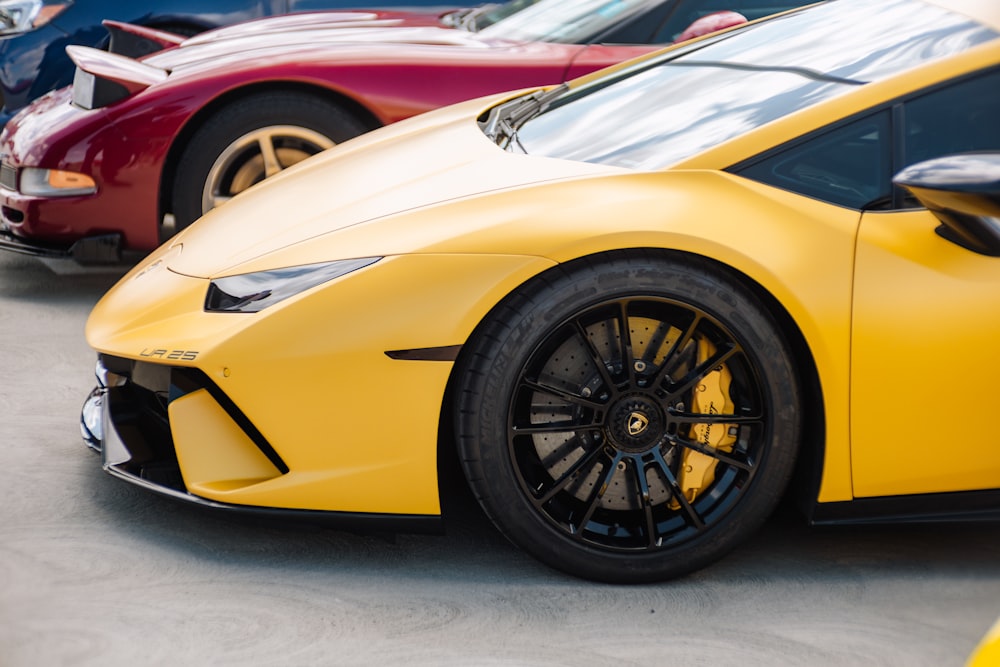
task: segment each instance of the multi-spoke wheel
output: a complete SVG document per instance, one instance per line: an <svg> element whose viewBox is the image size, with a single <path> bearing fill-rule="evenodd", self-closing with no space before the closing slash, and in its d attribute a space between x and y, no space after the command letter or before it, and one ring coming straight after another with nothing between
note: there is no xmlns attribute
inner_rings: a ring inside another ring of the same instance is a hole
<svg viewBox="0 0 1000 667"><path fill-rule="evenodd" d="M250 132L234 140L216 159L210 169L202 190L201 207L202 215L257 183L293 165L334 145L333 141L320 133L297 126L281 125L264 127Z"/></svg>
<svg viewBox="0 0 1000 667"><path fill-rule="evenodd" d="M337 106L319 98L299 93L275 92L246 97L224 108L211 117L189 139L178 163L173 188L172 207L177 229L182 229L205 213L255 184L307 158L365 131L363 124Z"/></svg>
<svg viewBox="0 0 1000 667"><path fill-rule="evenodd" d="M554 567L588 578L617 582L654 581L694 570L723 555L755 529L773 509L791 474L798 440L798 394L788 352L777 326L748 290L703 262L635 253L599 262L579 262L556 270L520 288L488 317L465 348L458 376L457 434L464 465L476 495L498 527L519 546Z"/></svg>

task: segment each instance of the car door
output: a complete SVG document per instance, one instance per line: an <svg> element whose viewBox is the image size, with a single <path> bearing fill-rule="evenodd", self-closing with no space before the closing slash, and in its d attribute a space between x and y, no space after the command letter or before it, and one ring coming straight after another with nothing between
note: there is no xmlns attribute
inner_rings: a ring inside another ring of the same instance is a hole
<svg viewBox="0 0 1000 667"><path fill-rule="evenodd" d="M740 175L838 206L858 216L851 321L850 410L850 462L852 491L855 498L909 495L1000 488L1000 438L994 432L1000 383L1000 257L983 256L936 234L941 221L892 183L892 175L906 166L943 155L1000 148L1000 71L982 71L959 81L916 94L819 131L732 169Z"/></svg>
<svg viewBox="0 0 1000 667"><path fill-rule="evenodd" d="M937 235L938 218L896 190L894 205L886 211L868 210L862 216L857 245L852 346L852 471L855 497L889 496L1000 488L1000 434L997 430L1000 368L1000 258L981 255ZM1000 150L1000 72L990 71L913 97L893 107L895 166L912 164L943 155L981 150Z"/></svg>

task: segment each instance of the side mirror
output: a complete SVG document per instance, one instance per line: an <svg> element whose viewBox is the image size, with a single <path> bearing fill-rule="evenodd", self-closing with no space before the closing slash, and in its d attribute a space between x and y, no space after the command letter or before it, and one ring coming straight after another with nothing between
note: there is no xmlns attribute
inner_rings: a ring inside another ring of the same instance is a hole
<svg viewBox="0 0 1000 667"><path fill-rule="evenodd" d="M918 163L905 168L894 177L893 182L909 191L944 224L936 230L942 237L978 253L1000 257L1000 151L950 155Z"/></svg>

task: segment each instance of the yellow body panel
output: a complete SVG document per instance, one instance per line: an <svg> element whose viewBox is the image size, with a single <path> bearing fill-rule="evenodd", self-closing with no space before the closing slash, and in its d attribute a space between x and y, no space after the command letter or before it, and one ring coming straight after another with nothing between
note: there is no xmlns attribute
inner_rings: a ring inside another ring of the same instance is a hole
<svg viewBox="0 0 1000 667"><path fill-rule="evenodd" d="M338 286L257 314L208 314L199 311L208 282L154 270L134 280L136 290L117 288L114 301L126 303L124 312L104 312L111 305L101 302L92 318L87 337L98 350L130 357L152 347L200 351L197 362L274 443L296 443L292 451L278 451L293 470L326 471L344 492L334 491L321 476L305 496L253 497L241 502L373 511L424 512L437 509L435 459L438 417L451 364L439 362L404 362L387 359L385 350L461 345L496 302L530 277L562 261L628 247L667 247L715 258L754 279L779 300L798 323L816 361L828 415L824 450L825 474L819 498L825 501L852 498L848 425L851 276L858 214L715 171L641 174L618 172L601 180L607 196L597 203L585 199L594 184L586 177L543 185L551 209L528 206L540 197L536 190L518 190L450 204L449 217L477 219L466 235L447 236L435 206L375 222L381 231L374 235L365 223L277 253L285 265L306 264L320 255L364 256L414 237L412 229L421 229L426 253L391 257L336 282ZM396 483L418 484L416 475L427 482L422 493L394 499L412 506L395 506L383 489ZM393 423L407 423L405 432L367 430L363 423L373 415L393 415ZM136 317L133 300L146 303L160 299L163 306L126 329L120 324ZM307 378L311 386L293 392L271 391L289 377ZM383 475L382 489L375 493L369 475ZM525 217L510 220L523 197ZM113 326L113 337L97 330L101 323ZM186 298L178 297L179 285L190 285ZM175 302L178 312L169 315L161 309ZM482 254L460 254L462 248L474 248ZM628 225L607 225L607 220L628 221ZM191 243L190 235L181 235L178 244ZM721 188L731 193L726 197L714 196ZM147 283L164 280L162 288Z"/></svg>
<svg viewBox="0 0 1000 667"><path fill-rule="evenodd" d="M1000 60L1000 39L961 54L855 90L731 139L663 171L649 172L501 152L478 128L474 119L504 96L468 102L379 130L298 165L211 212L133 270L96 307L86 328L89 344L108 355L201 369L246 414L291 470L275 478L202 395L191 395L170 406L176 421L190 422L174 433L183 476L197 495L234 504L396 514L438 514L437 448L451 361L396 361L389 351L463 345L494 306L529 279L561 263L623 249L662 248L704 257L728 267L774 299L794 323L816 370L822 431L819 440L802 446L823 455L818 502L848 501L861 497L1000 487L1000 454L989 439L989 410L1000 361L993 338L1000 329L1000 260L974 255L934 235L935 219L926 212L867 215L731 175L724 169L812 130ZM382 257L381 261L256 313L206 313L203 308L210 278L360 257ZM959 6L992 14L987 23L1000 23L994 4L961 0ZM210 431L219 449L196 453ZM974 454L958 455L959 442L972 442ZM242 463L229 470L221 462L232 458Z"/></svg>
<svg viewBox="0 0 1000 667"><path fill-rule="evenodd" d="M256 484L278 477L281 473L266 457L205 390L199 390L170 402L169 412L177 455L187 487L193 493L207 497L222 500L227 492Z"/></svg>
<svg viewBox="0 0 1000 667"><path fill-rule="evenodd" d="M1000 487L1000 447L996 446L994 406L1000 372L1000 347L996 344L1000 323L1000 261L959 247L934 233L939 221L926 210L901 213L869 213L863 217L857 253L852 380L852 442L855 494L860 497L987 489Z"/></svg>
<svg viewBox="0 0 1000 667"><path fill-rule="evenodd" d="M1000 621L997 621L980 641L966 663L964 667L995 667L1000 664Z"/></svg>
<svg viewBox="0 0 1000 667"><path fill-rule="evenodd" d="M173 434L183 477L197 495L229 503L288 508L406 514L438 514L437 441L441 404L453 363L389 359L386 351L462 343L484 313L456 309L453 304L477 301L491 305L507 292L497 276L520 282L552 264L539 258L506 256L422 255L382 259L378 271L362 270L338 282L336 288L311 292L258 314L206 313L201 310L208 281L178 275L164 268L126 277L113 295L98 304L87 326L88 339L101 351L144 361L143 351L163 349L198 353L193 360L172 360L169 364L199 367L218 385L272 445L291 472L253 485L231 481L242 476L215 463L238 447L226 426L207 431L211 413L198 413L187 403L195 394L175 402L180 416L198 419ZM414 294L435 293L441 297L433 302L413 298ZM161 303L154 309L136 310L136 302ZM200 448L214 450L195 458L190 452ZM129 328L103 325L131 321Z"/></svg>

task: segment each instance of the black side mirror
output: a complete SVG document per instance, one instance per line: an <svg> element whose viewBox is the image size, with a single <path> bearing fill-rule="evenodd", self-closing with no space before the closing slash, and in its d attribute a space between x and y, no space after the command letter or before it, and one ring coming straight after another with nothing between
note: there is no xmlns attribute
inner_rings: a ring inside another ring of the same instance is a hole
<svg viewBox="0 0 1000 667"><path fill-rule="evenodd" d="M905 168L893 178L894 184L906 188L944 224L936 230L942 237L978 253L1000 257L1000 151L950 155L918 163Z"/></svg>

